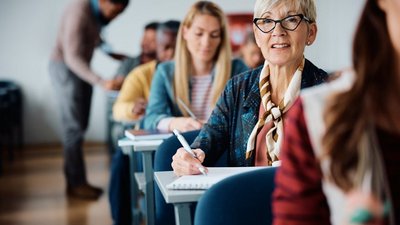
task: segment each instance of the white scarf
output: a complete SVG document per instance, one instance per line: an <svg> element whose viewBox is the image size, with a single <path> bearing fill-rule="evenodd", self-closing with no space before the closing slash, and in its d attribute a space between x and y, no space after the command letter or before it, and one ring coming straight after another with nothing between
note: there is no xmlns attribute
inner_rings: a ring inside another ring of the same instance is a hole
<svg viewBox="0 0 400 225"><path fill-rule="evenodd" d="M271 97L269 75L270 77L269 63L266 61L260 75L260 84L261 104L265 111L264 115L260 118L251 133L247 144L246 153L246 159L248 159L254 152L257 135L265 124L266 124L272 120L273 124L272 128L266 133L266 141L267 151L271 160L267 165L272 165L272 162L279 160L280 147L283 134L283 122L282 118L283 114L287 112L299 95L300 91L302 73L305 61L303 57L302 62L295 72L288 86L281 104L277 106L272 102Z"/></svg>

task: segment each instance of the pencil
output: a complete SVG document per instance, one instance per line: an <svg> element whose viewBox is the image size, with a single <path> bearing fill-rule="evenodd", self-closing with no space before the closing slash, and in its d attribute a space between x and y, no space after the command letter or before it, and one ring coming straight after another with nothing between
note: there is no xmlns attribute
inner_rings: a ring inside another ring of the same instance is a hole
<svg viewBox="0 0 400 225"><path fill-rule="evenodd" d="M198 120L196 116L194 114L184 102L179 98L177 100L180 105L181 103L181 105L190 116L192 118L196 120Z"/></svg>

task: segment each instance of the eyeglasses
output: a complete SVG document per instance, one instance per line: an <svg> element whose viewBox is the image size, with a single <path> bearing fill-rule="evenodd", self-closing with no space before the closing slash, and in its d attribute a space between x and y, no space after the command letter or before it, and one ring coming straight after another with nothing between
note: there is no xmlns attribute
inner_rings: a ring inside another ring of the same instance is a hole
<svg viewBox="0 0 400 225"><path fill-rule="evenodd" d="M304 20L309 23L312 21L306 17L302 14L298 14L296 15L291 15L279 20L275 20L266 18L254 18L253 22L259 30L263 32L264 33L268 33L270 32L276 27L277 23L280 23L282 28L286 30L293 31L298 27L302 20Z"/></svg>

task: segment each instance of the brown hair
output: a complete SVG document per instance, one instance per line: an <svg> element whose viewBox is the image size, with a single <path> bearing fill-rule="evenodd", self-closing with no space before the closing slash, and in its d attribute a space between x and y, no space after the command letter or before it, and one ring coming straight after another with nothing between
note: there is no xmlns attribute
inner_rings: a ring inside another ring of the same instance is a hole
<svg viewBox="0 0 400 225"><path fill-rule="evenodd" d="M361 162L360 151L365 150L359 148L361 137L366 128L370 123L374 123L372 116L383 115L391 115L390 110L389 98L385 96L392 96L396 89L397 81L396 75L395 54L394 49L388 32L385 14L379 7L376 0L368 0L365 6L360 19L353 42L353 54L352 59L355 72L355 81L352 88L348 91L335 95L325 111L324 117L327 128L326 132L322 140L322 144L326 155L331 159L330 170L330 178L343 190L347 191L355 186L354 180L351 176L358 167Z"/></svg>

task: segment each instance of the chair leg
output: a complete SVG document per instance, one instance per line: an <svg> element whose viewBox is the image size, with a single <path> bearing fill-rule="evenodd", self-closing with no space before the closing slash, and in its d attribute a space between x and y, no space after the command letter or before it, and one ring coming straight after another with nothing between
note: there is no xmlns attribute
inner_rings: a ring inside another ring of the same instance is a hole
<svg viewBox="0 0 400 225"><path fill-rule="evenodd" d="M3 149L1 137L0 135L0 175L2 175L3 169L3 164L2 149Z"/></svg>
<svg viewBox="0 0 400 225"><path fill-rule="evenodd" d="M10 132L6 135L8 136L7 141L8 139L8 153L9 161L13 161L14 159L14 137L13 132Z"/></svg>

